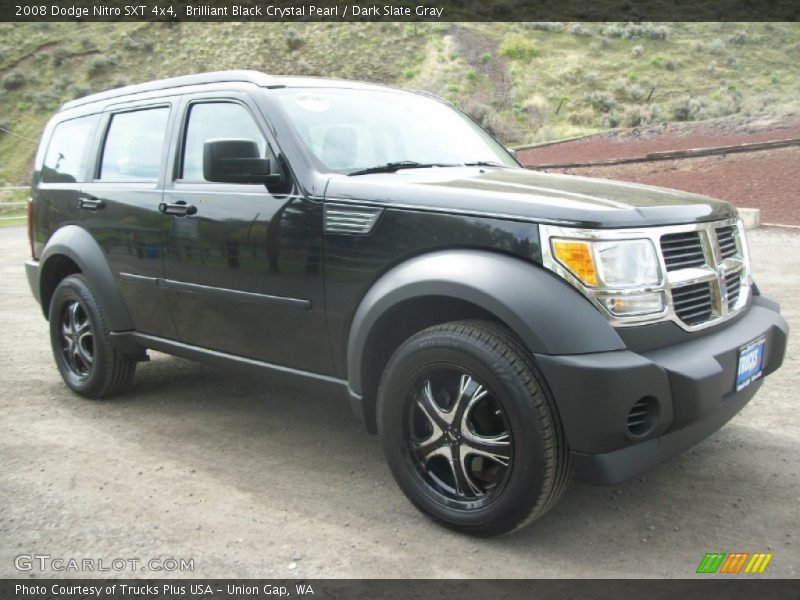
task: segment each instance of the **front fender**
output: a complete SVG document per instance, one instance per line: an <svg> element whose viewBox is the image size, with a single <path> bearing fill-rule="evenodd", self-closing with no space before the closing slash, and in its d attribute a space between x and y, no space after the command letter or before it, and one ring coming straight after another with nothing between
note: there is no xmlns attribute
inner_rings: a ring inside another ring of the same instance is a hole
<svg viewBox="0 0 800 600"><path fill-rule="evenodd" d="M415 298L429 296L451 297L469 302L491 313L513 330L523 341L531 352L551 355L592 353L625 349L623 341L594 306L577 291L552 273L519 258L477 250L448 250L422 255L411 259L393 268L376 281L364 297L356 311L349 333L347 353L348 381L351 392L359 396L363 394L363 376L364 354L370 332L383 314L400 303Z"/></svg>
<svg viewBox="0 0 800 600"><path fill-rule="evenodd" d="M87 231L76 225L67 225L57 230L49 239L39 260L40 268L39 287L43 310L47 316L49 300L43 287L48 280L48 272L53 266L55 257L64 256L74 261L89 281L99 303L107 318L111 331L121 331L133 329L133 323L112 272L99 245Z"/></svg>

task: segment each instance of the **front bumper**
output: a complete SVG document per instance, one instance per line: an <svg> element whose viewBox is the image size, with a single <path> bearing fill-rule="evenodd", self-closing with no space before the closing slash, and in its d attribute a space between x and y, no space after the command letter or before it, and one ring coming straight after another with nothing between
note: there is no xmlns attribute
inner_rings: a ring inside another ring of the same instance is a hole
<svg viewBox="0 0 800 600"><path fill-rule="evenodd" d="M710 435L729 420L752 398L763 382L763 378L778 368L783 360L789 326L780 315L777 303L756 295L751 306L741 318L719 330L678 344L639 354L627 350L592 354L565 356L536 355L536 359L555 398L570 446L577 479L593 483L618 483L678 454ZM736 393L735 384L739 348L762 336L766 339L762 378ZM628 416L634 404L643 398L655 399L657 407L651 428L644 435L633 435L628 428Z"/></svg>

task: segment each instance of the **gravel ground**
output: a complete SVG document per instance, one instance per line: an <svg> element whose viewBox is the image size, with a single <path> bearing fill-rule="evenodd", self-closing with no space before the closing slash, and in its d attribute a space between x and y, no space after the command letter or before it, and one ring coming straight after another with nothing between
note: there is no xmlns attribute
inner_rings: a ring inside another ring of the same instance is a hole
<svg viewBox="0 0 800 600"><path fill-rule="evenodd" d="M24 228L0 229L0 270L4 283L0 313L4 327L0 348L0 577L28 576L14 569L14 557L20 554L46 554L52 557L102 559L108 566L114 558L194 559L194 571L170 575L211 577L690 577L707 551L769 551L775 555L764 577L797 577L800 573L800 470L797 463L798 420L796 391L800 386L798 335L793 336L783 369L769 379L749 406L721 431L683 455L630 482L608 488L573 483L558 506L543 519L514 535L490 540L474 539L440 528L418 513L398 491L382 459L377 439L362 432L345 403L320 390L272 386L268 381L212 369L159 354L140 368L133 392L111 401L90 402L73 395L61 384L50 355L46 325L28 290L22 266L27 249ZM794 331L800 331L800 280L797 276L800 234L763 229L750 234L759 286L780 301ZM122 571L119 575L162 576L162 572ZM58 576L62 573L47 571L35 575Z"/></svg>

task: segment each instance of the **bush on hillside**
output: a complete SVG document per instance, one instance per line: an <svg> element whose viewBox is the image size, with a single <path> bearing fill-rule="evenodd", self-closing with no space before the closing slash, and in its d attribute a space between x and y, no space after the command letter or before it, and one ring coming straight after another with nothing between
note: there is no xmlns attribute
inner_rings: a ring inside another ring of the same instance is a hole
<svg viewBox="0 0 800 600"><path fill-rule="evenodd" d="M304 44L305 40L298 32L293 29L288 29L285 34L285 42L287 47L289 51L294 51L300 48Z"/></svg>
<svg viewBox="0 0 800 600"><path fill-rule="evenodd" d="M499 49L499 54L504 57L511 60L518 60L522 62L530 62L533 58L539 54L539 49L533 40L522 34L516 33L506 35Z"/></svg>
<svg viewBox="0 0 800 600"><path fill-rule="evenodd" d="M616 107L617 103L613 97L609 92L597 90L585 95L584 99L594 108L600 112L607 113Z"/></svg>
<svg viewBox="0 0 800 600"><path fill-rule="evenodd" d="M111 71L117 64L116 58L112 55L110 56L99 56L92 59L88 65L87 72L89 77L93 77Z"/></svg>
<svg viewBox="0 0 800 600"><path fill-rule="evenodd" d="M8 91L16 90L22 88L26 82L25 76L19 71L13 71L1 79L2 88Z"/></svg>

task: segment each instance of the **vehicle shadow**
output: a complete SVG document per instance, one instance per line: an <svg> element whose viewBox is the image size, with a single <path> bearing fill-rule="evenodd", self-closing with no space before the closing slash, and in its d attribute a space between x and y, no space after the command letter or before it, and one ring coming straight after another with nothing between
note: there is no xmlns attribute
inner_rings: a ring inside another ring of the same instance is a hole
<svg viewBox="0 0 800 600"><path fill-rule="evenodd" d="M393 532L386 543L424 546L434 540L454 550L468 548L486 558L486 552L540 561L534 572L541 576L543 565L585 560L603 564L607 576L630 576L639 564L651 576L691 575L705 552L720 548L736 550L747 540L757 540L761 549L786 542L775 537L775 521L786 521L786 529L794 528L792 510L786 503L798 481L780 480L781 465L763 459L787 455L792 441L733 423L693 449L633 480L612 486L596 486L573 482L558 504L543 518L516 533L481 541L440 528L418 513L396 486L384 462L377 436L367 434L351 413L345 398L327 388L275 385L261 377L209 368L176 358L159 355L141 368L134 389L119 399L102 403L89 412L125 424L118 434L138 445L151 465L182 459L185 469L197 469L223 487L244 490L268 502L268 507L317 518L338 527L346 517L356 529ZM324 500L308 493L309 482L325 492ZM656 560L654 553L667 553L674 558Z"/></svg>

